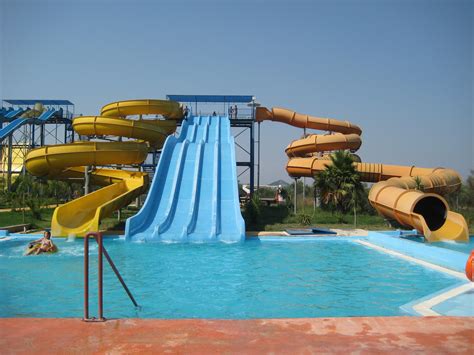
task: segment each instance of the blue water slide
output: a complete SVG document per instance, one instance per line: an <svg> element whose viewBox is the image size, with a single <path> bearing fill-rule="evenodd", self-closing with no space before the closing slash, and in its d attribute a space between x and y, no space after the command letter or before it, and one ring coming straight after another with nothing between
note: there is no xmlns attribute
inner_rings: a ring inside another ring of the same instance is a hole
<svg viewBox="0 0 474 355"><path fill-rule="evenodd" d="M12 110L13 112L13 108L11 107L7 108L2 108L0 112L0 128L2 127L4 122L6 122L11 121L6 117Z"/></svg>
<svg viewBox="0 0 474 355"><path fill-rule="evenodd" d="M7 119L12 119L18 116L25 111L21 108L17 108L19 109L14 109L6 113L4 117Z"/></svg>
<svg viewBox="0 0 474 355"><path fill-rule="evenodd" d="M24 124L28 123L28 118L19 117L12 121L7 125L0 130L0 141L1 141L7 137L14 131ZM37 118L42 121L46 121L52 117L56 112L56 110L54 109L50 109L44 112Z"/></svg>
<svg viewBox="0 0 474 355"><path fill-rule="evenodd" d="M126 239L137 241L192 242L215 241L235 242L244 240L245 235L245 227L240 211L238 195L233 138L230 132L230 124L227 117L194 116L184 120L179 137L171 136L165 142L155 176L146 200L141 210L126 222Z"/></svg>
<svg viewBox="0 0 474 355"><path fill-rule="evenodd" d="M137 214L126 221L126 234L127 238L137 240L148 240L158 238L158 227L162 224L166 217L167 213L172 207L173 199L177 186L177 181L182 170L183 157L189 143L187 137L192 138L194 135L196 126L184 123L179 137L169 136L165 141L153 181L144 204L140 211ZM192 121L192 118L187 119Z"/></svg>
<svg viewBox="0 0 474 355"><path fill-rule="evenodd" d="M57 112L59 112L55 109L49 109L45 111L38 117L38 120L42 121L46 121L53 117L53 115Z"/></svg>
<svg viewBox="0 0 474 355"><path fill-rule="evenodd" d="M221 137L223 137L220 146L219 170L218 215L220 219L219 228L219 234L227 236L228 240L233 240L241 235L245 235L245 224L241 214L238 190L238 184L236 166L235 143L234 138L231 134L230 126L230 122L227 118L223 123L221 127Z"/></svg>
<svg viewBox="0 0 474 355"><path fill-rule="evenodd" d="M3 119L5 115L9 112L7 108L2 107L0 110L0 119Z"/></svg>
<svg viewBox="0 0 474 355"><path fill-rule="evenodd" d="M0 130L0 142L4 139L15 130L27 122L28 120L24 118L17 118L4 127Z"/></svg>

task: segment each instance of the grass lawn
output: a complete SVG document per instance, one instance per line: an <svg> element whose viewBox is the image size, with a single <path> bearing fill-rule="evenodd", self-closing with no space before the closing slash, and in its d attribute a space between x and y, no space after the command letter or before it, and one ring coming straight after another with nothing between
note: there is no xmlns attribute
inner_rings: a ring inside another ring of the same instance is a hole
<svg viewBox="0 0 474 355"><path fill-rule="evenodd" d="M35 219L29 210L24 211L14 211L0 212L0 227L22 224L30 224L32 229L43 229L51 227L51 220L54 210L53 208L44 208L41 213L42 217L41 219ZM135 214L137 210L132 208L122 209L121 221L118 221L116 211L113 216L104 219L101 222L100 228L106 230L123 230L125 227L125 220Z"/></svg>
<svg viewBox="0 0 474 355"><path fill-rule="evenodd" d="M287 229L308 228L314 226L326 228L351 229L356 228L354 224L352 215L340 216L318 208L314 212L312 207L306 207L304 214L309 216L309 224L302 223L301 211L296 215L292 214L285 206L261 206L261 214L257 222L252 225L247 224L247 230L256 231L281 231ZM42 210L42 216L41 220L35 219L30 211L0 212L0 227L18 224L29 223L32 229L39 229L50 228L51 223L51 219L54 209L50 208L46 208ZM103 219L100 226L102 230L124 231L125 227L125 220L137 213L137 209L133 207L122 208L120 221L116 211L113 216ZM377 215L359 214L357 217L357 228L373 230L387 230L392 229L383 218ZM460 211L465 217L468 223L470 234L474 234L474 208Z"/></svg>
<svg viewBox="0 0 474 355"><path fill-rule="evenodd" d="M279 231L294 228L308 228L314 226L326 228L331 228L346 229L357 228L377 230L385 230L392 229L381 216L362 214L357 216L357 226L354 225L352 215L342 216L318 208L315 210L312 208L307 207L303 213L309 217L309 224L302 223L302 217L303 211L298 211L297 215L292 214L285 206L261 206L261 214L256 224L246 226L247 230L260 231Z"/></svg>
<svg viewBox="0 0 474 355"><path fill-rule="evenodd" d="M34 218L32 214L29 210L23 211L0 212L0 226L8 226L20 224L31 224L31 229L39 229L50 228L51 223L51 219L54 209L42 209L42 216L41 220Z"/></svg>
<svg viewBox="0 0 474 355"><path fill-rule="evenodd" d="M383 218L378 215L360 214L357 215L357 226L354 225L353 215L349 214L344 216L338 215L318 208L314 211L312 207L305 207L304 214L310 216L310 224L305 224L301 222L303 211L301 210L295 215L284 206L261 206L261 215L256 224L246 226L247 230L258 231L278 231L295 228L308 228L314 226L329 228L345 229L358 228L372 230L384 230L397 229L390 226ZM462 214L466 219L469 229L470 236L474 234L474 209L464 209L457 212Z"/></svg>

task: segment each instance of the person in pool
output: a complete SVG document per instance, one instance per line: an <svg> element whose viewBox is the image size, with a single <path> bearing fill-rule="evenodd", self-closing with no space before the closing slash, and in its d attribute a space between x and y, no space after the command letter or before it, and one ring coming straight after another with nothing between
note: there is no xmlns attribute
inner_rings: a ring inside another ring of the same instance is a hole
<svg viewBox="0 0 474 355"><path fill-rule="evenodd" d="M43 237L39 239L29 243L28 248L29 248L26 254L26 255L30 255L34 253L36 255L38 255L42 253L49 252L53 251L55 249L55 245L51 239L51 234L49 231L45 231Z"/></svg>

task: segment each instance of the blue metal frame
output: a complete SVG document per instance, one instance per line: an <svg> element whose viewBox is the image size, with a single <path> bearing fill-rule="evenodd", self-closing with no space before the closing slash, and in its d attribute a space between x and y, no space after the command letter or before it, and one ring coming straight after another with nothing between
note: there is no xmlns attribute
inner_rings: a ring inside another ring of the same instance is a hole
<svg viewBox="0 0 474 355"><path fill-rule="evenodd" d="M166 95L167 99L169 100L181 102L188 102L209 103L249 103L256 99L253 95Z"/></svg>
<svg viewBox="0 0 474 355"><path fill-rule="evenodd" d="M33 105L37 103L42 103L40 104L47 105L72 106L74 105L71 101L67 100L48 100L50 99L45 100L39 99L35 100L31 99L26 100L18 99L7 99L2 101L12 105Z"/></svg>
<svg viewBox="0 0 474 355"><path fill-rule="evenodd" d="M0 143L8 149L2 149L2 152L6 154L6 167L3 173L6 174L6 187L10 188L12 181L12 176L15 172L12 171L13 148L19 148L28 150L45 144L45 136L50 133L53 137L55 142L59 142L63 139L57 136L57 129L48 133L45 129L45 124L59 124L64 125L64 143L68 140L74 141L74 134L72 130L72 119L74 115L74 104L68 100L14 99L3 100L3 105L8 105L0 109ZM36 103L40 103L45 106L45 110L37 117L20 117L24 112L28 112ZM20 131L20 127L30 126L24 131ZM34 131L39 127L38 134ZM21 132L21 138L18 137Z"/></svg>

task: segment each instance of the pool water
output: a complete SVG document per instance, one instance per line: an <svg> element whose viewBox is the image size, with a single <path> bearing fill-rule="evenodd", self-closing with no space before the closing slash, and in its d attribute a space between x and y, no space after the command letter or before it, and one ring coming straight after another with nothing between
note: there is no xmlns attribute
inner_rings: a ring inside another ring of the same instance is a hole
<svg viewBox="0 0 474 355"><path fill-rule="evenodd" d="M141 308L135 309L107 264L104 271L104 313L106 317L175 318L232 318L236 319L255 318L372 316L386 316L403 314L399 306L457 283L456 278L381 253L347 240L319 240L308 242L262 242L258 240L237 244L191 244L129 243L119 239L105 241L106 248L119 269ZM83 241L69 242L58 240L59 254L22 257L26 240L8 240L0 243L0 317L81 317L83 313ZM96 290L96 267L97 247L94 242L91 249L91 290ZM91 313L96 311L96 292L91 295Z"/></svg>
<svg viewBox="0 0 474 355"><path fill-rule="evenodd" d="M439 242L431 243L425 243L424 238L420 236L414 235L402 236L402 238L422 243L424 243L428 246L448 249L464 253L469 255L474 249L474 236L470 236L469 242L467 243L458 242L452 241Z"/></svg>

